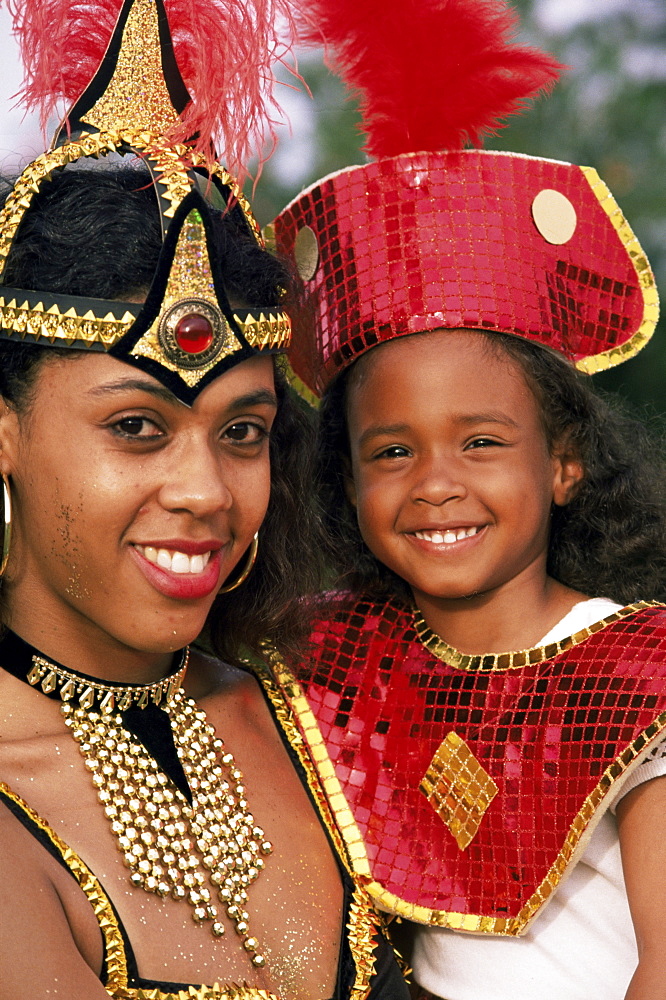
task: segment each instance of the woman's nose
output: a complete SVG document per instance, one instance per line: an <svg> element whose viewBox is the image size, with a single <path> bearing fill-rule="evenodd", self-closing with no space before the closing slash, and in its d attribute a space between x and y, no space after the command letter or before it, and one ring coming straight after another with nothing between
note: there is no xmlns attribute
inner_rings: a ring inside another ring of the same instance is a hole
<svg viewBox="0 0 666 1000"><path fill-rule="evenodd" d="M198 517L229 509L233 502L233 496L227 478L224 473L224 465L219 454L207 443L198 444L190 440L185 447L181 448L170 464L159 494L160 502L164 508L173 512L186 511Z"/></svg>

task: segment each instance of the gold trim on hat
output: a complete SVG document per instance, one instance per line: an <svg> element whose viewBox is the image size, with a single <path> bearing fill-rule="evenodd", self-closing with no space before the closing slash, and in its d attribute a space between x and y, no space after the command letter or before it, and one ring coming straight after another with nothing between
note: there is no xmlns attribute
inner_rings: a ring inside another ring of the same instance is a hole
<svg viewBox="0 0 666 1000"><path fill-rule="evenodd" d="M182 143L166 143L165 136L181 120L172 103L163 73L158 11L154 0L134 0L125 23L112 77L100 98L79 120L91 128L40 155L24 169L0 212L0 279L21 220L44 183L55 172L83 158L96 158L111 153L138 152L149 166L162 204L164 221L171 219L194 185L192 170L198 167L230 190L230 207L237 202L259 246L265 245L252 210L234 178L219 163ZM0 323L5 335L53 345L112 348L129 332L137 316L133 311L110 310L110 304L87 300L84 313L72 304L65 310L57 305L45 306L40 296L57 299L58 295L20 289L3 289L0 284ZM289 318L279 310L266 310L246 318L235 317L248 343L257 350L287 347L291 331ZM166 360L159 347L142 338L142 353L180 375L191 388L211 367L205 366L194 374ZM215 361L244 347L229 329L229 342L234 347L217 355ZM195 296L195 288L183 289L180 299ZM201 226L201 247L206 255L205 234ZM209 301L219 310L214 293ZM151 328L152 333L159 323L157 319Z"/></svg>
<svg viewBox="0 0 666 1000"><path fill-rule="evenodd" d="M76 343L86 348L96 344L108 351L124 337L137 318L127 310L120 318L109 311L95 311L91 305L81 314L72 306L63 312L56 304L47 308L40 302L31 306L26 298L15 295L20 289L11 289L11 295L3 295L0 284L0 323L5 331L23 340L28 334L37 344L41 340L71 346ZM76 139L41 155L27 167L17 181L0 214L0 274L3 269L17 230L42 182L50 178L54 172L79 159L118 151L130 146L134 149L147 149L155 136L127 131L111 133L85 133ZM205 157L183 145L147 157L157 174L155 181L162 195L170 204L164 215L171 218L183 198L193 189L187 166L206 166ZM246 318L233 316L247 342L257 350L278 349L289 345L292 325L287 314L277 309L264 311ZM217 299L214 293L203 225L199 225L195 239L201 241L186 254L182 250L178 269L181 275L188 272L189 283L179 276L179 298L193 297L202 283L211 289L205 297L218 309ZM162 312L172 306L177 299L164 302L160 315L131 353L153 358L169 370L177 372L190 387L194 386L219 359L194 372L178 367L165 357L156 334L152 338L148 335L157 330ZM259 245L264 246L262 238L248 202L239 190L234 178L220 165L212 165L209 172L230 189L232 198L238 202ZM207 274L199 279L193 261L205 258ZM233 350L226 350L222 357L241 349L242 345L229 329Z"/></svg>
<svg viewBox="0 0 666 1000"><path fill-rule="evenodd" d="M654 331L659 315L659 299L654 277L646 256L617 203L607 186L601 179L594 168L581 166L580 169L617 233L633 265L642 294L644 307L643 318L638 328L629 340L617 346L596 354L579 359L575 364L576 368L585 374L593 374L615 366L635 356L649 341Z"/></svg>

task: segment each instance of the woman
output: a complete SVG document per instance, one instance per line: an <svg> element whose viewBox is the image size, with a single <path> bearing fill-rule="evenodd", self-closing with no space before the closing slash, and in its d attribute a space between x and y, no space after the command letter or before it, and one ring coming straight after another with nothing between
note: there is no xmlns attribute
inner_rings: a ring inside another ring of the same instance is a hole
<svg viewBox="0 0 666 1000"><path fill-rule="evenodd" d="M138 127L126 117L154 111L164 94L127 108L127 46L135 46L146 82L151 54L165 50L162 10L150 0L127 0L107 54L105 92L98 78L70 114L68 132L16 184L2 215L0 470L5 483L4 636L0 645L0 835L2 839L0 994L20 998L172 997L241 998L406 997L404 984L362 890L347 876L337 831L268 669L237 668L188 647L216 610L212 649L237 657L240 644L256 649L263 635L285 645L294 638L307 547L301 505L306 433L273 362L289 331L278 305L286 274L259 244L248 207L224 170L214 165L205 177L195 152L174 148L169 176L164 145L156 152L154 119ZM111 146L140 153L154 175L132 167L61 170L63 163ZM127 116L110 126L108 105ZM299 523L298 545L290 545L292 524Z"/></svg>

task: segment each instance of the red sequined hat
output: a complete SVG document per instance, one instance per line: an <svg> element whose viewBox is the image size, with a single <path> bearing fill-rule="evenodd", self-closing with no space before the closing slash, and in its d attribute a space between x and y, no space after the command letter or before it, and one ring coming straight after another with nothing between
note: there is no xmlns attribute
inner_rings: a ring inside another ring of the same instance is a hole
<svg viewBox="0 0 666 1000"><path fill-rule="evenodd" d="M367 16L354 18L345 0L324 0L315 15L346 79L361 95L368 150L379 159L326 177L299 196L274 220L277 248L293 259L300 277L291 313L294 330L290 360L297 377L318 395L341 370L372 346L399 336L440 328L490 329L524 337L561 352L582 371L592 373L612 366L634 355L651 337L658 315L657 293L647 259L612 196L594 169L516 154L461 149L467 139L476 143L507 114L520 108L521 100L550 85L559 69L548 56L509 42L516 20L504 3L434 2L373 12L374 0L366 0ZM379 74L368 72L368 65L384 67ZM473 54L450 59L448 52Z"/></svg>

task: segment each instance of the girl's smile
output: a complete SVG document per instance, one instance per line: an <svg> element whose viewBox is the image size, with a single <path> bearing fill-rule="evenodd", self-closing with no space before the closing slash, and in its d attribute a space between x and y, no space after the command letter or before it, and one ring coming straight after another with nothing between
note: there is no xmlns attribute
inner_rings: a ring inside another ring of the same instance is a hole
<svg viewBox="0 0 666 1000"><path fill-rule="evenodd" d="M425 551L429 551L433 548L444 550L454 547L457 552L462 543L468 543L470 539L477 538L485 529L485 525L465 526L453 525L451 526L441 526L434 528L419 529L411 532L406 532L407 538L412 538L417 542L425 543Z"/></svg>
<svg viewBox="0 0 666 1000"><path fill-rule="evenodd" d="M566 504L579 473L575 464L548 446L537 401L517 363L490 345L485 334L464 331L439 331L396 339L374 349L357 362L348 383L347 408L352 474L348 482L348 496L356 508L361 535L374 555L409 584L416 601L433 629L462 600L468 610L470 599L482 597L485 607L508 594L527 608L541 600L545 586L551 504Z"/></svg>

